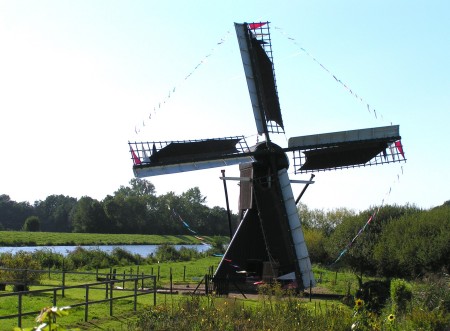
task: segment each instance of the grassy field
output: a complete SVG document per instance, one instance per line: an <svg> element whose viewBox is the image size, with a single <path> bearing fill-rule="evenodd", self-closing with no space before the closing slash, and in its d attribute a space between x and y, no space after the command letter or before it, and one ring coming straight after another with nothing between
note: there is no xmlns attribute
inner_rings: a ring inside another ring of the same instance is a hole
<svg viewBox="0 0 450 331"><path fill-rule="evenodd" d="M158 288L168 288L170 284L170 272L172 272L173 285L188 284L193 288L197 285L203 276L208 273L212 266L215 270L221 258L211 256L193 261L159 263L148 265L130 266L122 267L118 266L111 268L116 271L117 279L122 279L124 274L136 273L148 275L152 274L157 276L159 271L159 279L156 284ZM114 317L109 317L109 303L96 304L89 308L89 322L84 322L84 307L72 308L70 315L61 320L62 325L75 326L83 330L87 330L99 328L113 330L127 330L127 325L135 323L140 314L133 312L132 298L120 300L114 304ZM344 292L348 290L348 284L353 283L352 288L356 286L356 280L353 274L340 272L336 277L336 272L314 268L317 275L321 274L321 281L319 285L322 291L329 293ZM47 306L52 306L52 291L45 294L23 297L23 311L29 311L38 310ZM254 298L246 300L242 297L232 299L222 298L209 298L202 297L202 305L208 306L212 303L207 300L215 300L216 304L220 305L226 302L251 308L256 310L262 304L260 300ZM157 305L177 310L193 297L179 294L177 295L157 294ZM85 295L85 289L73 289L66 291L66 298L57 297L57 307L83 302ZM96 282L95 275L68 274L65 278L65 284L68 286ZM0 299L1 314L17 314L17 297L9 297ZM62 282L61 275L44 273L40 283L47 285L60 286ZM138 297L137 312L150 309L153 305L153 295ZM17 324L17 319L0 320L0 331L13 329ZM320 301L325 306L333 303L333 301L325 302L314 299L310 304L305 298L302 303L310 309L323 309L317 305ZM96 291L90 291L89 298L105 299L105 289L101 288ZM35 325L34 316L23 318L22 327L31 327ZM112 269L99 269L98 273L108 273ZM31 290L46 288L41 286L31 286ZM12 287L8 286L9 292Z"/></svg>
<svg viewBox="0 0 450 331"><path fill-rule="evenodd" d="M0 231L0 246L44 246L67 245L109 245L132 244L136 245L141 244L197 244L200 242L194 236L184 235L150 235L128 234L103 234L81 233L66 233L44 232L5 231ZM209 236L204 237L208 242Z"/></svg>
<svg viewBox="0 0 450 331"><path fill-rule="evenodd" d="M313 298L311 303L307 297L287 296L280 290L269 288L258 295L245 299L240 294L235 297L227 297L157 294L157 306L153 306L153 295L138 297L137 312L133 312L133 298L119 300L114 306L114 317L109 317L109 303L95 304L89 308L89 321L84 323L84 307L72 308L69 315L57 320L61 325L82 330L216 330L290 330L296 329L309 330L349 330L354 323L358 324L357 330L448 330L450 319L448 312L440 308L428 309L414 300L405 312L397 312L390 304L378 315L366 311L363 304L359 307L349 302L348 306L337 300L328 300ZM118 280L122 274L135 273L156 274L159 266L160 276L158 287L169 287L170 269L172 272L174 284L189 284L193 288L212 266L216 268L221 258L216 257L206 257L195 261L158 263L150 265L115 267ZM315 276L319 282L315 290L319 293L355 294L357 279L354 273L314 267ZM52 306L52 292L46 294L23 297L23 311L38 310L44 307ZM67 290L65 298L57 297L57 307L84 302L85 289ZM1 314L13 314L17 312L17 297L0 298ZM95 281L95 276L67 274L66 285L90 283ZM60 276L44 274L40 283L50 285L59 286L62 282ZM17 319L0 320L0 331L13 329L17 324ZM89 292L89 298L105 299L105 288L100 288ZM34 316L23 320L23 327L35 327ZM111 269L102 269L99 273L107 273ZM32 287L32 289L40 289L43 287Z"/></svg>
<svg viewBox="0 0 450 331"><path fill-rule="evenodd" d="M332 270L314 265L313 269L317 282L315 293L350 295L346 301L347 305L337 300L313 298L311 302L305 297L283 295L283 291L270 289L246 300L242 296L228 297L157 294L157 306L153 307L153 295L139 297L137 303L137 312L133 312L133 298L121 299L114 305L114 316L109 317L109 303L95 304L89 308L89 321L84 323L84 307L76 307L70 310L70 315L57 320L61 325L82 330L235 330L291 330L300 328L304 330L349 330L353 324L359 330L450 330L449 302L448 279L435 280L413 284L414 291L413 298L404 311L399 311L391 302L378 314L367 311L363 302L359 307L352 298L358 287L358 279L352 271ZM2 246L21 245L45 245L102 244L188 244L199 243L194 237L186 236L110 235L86 234L70 234L11 232L0 232ZM165 262L148 264L121 266L113 266L107 269L100 269L98 273L107 273L114 269L118 279L122 279L122 275L131 274L159 275L157 287L168 288L171 272L174 285L188 285L192 288L196 286L205 274L209 273L211 267L217 268L220 258L210 256L196 260L181 262ZM37 311L44 307L52 307L52 292L38 295L29 295L22 298L23 311ZM66 292L65 299L59 296L57 300L58 307L84 302L86 293L85 289L71 289ZM0 315L17 314L18 297L0 297ZM95 275L66 274L65 282L67 286L96 282ZM43 275L40 283L48 287L62 285L62 276L48 272ZM18 323L16 319L0 320L0 331L13 329ZM89 291L89 298L105 299L105 288ZM36 325L35 315L23 319L22 326L30 328ZM42 289L42 286L32 286L31 289ZM7 292L12 290L11 286L7 286ZM8 245L2 242L9 241Z"/></svg>
<svg viewBox="0 0 450 331"><path fill-rule="evenodd" d="M208 272L210 267L217 267L220 257L207 257L195 261L164 263L150 265L115 267L118 279L122 279L123 274L138 273L148 275L153 273L156 277L159 268L159 279L156 287L169 287L170 271L172 270L173 284L197 284L202 277ZM84 307L73 308L68 316L64 318L64 325L76 325L84 330L93 329L95 325L99 325L103 328L113 327L119 330L131 321L136 320L136 315L133 311L133 298L117 300L114 304L114 316L109 318L109 303L95 304L89 307L89 323L84 323ZM53 292L49 292L38 295L22 297L23 312L37 311L44 307L52 306ZM83 302L85 297L85 288L67 290L63 299L59 294L57 300L57 307L68 306ZM44 273L41 279L41 284L46 286L31 286L30 290L35 290L61 286L62 278L60 274ZM74 274L68 273L65 277L66 286L97 282L95 275ZM0 297L0 307L1 315L17 314L17 296L10 297ZM173 304L177 306L179 301L185 299L187 296L157 294L157 304ZM138 297L137 311L153 305L153 295L147 295ZM0 331L13 329L17 324L17 318L12 319L0 320ZM89 295L90 299L100 300L105 298L105 289L102 287L97 290L90 290ZM23 318L22 327L31 327L35 325L34 319L36 315ZM111 269L99 269L98 273L108 273ZM12 291L12 287L7 285L7 293Z"/></svg>

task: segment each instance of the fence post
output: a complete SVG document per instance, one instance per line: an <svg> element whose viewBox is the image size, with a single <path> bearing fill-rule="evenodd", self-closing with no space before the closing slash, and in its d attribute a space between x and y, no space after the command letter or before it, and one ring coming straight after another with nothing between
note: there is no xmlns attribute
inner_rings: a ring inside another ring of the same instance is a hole
<svg viewBox="0 0 450 331"><path fill-rule="evenodd" d="M171 266L170 269L170 276L169 274L170 282L170 292L172 295L173 283L172 268Z"/></svg>
<svg viewBox="0 0 450 331"><path fill-rule="evenodd" d="M186 266L184 266L183 269L183 282L185 282L186 270Z"/></svg>
<svg viewBox="0 0 450 331"><path fill-rule="evenodd" d="M312 280L310 280L309 296L310 300L309 300L311 303L312 299Z"/></svg>
<svg viewBox="0 0 450 331"><path fill-rule="evenodd" d="M138 281L137 277L134 281L134 311L138 310L137 309L137 289L138 285Z"/></svg>
<svg viewBox="0 0 450 331"><path fill-rule="evenodd" d="M105 278L107 278L105 284L105 299L108 299L108 295L109 291L108 286L108 282L106 282L110 279L109 275Z"/></svg>
<svg viewBox="0 0 450 331"><path fill-rule="evenodd" d="M123 285L122 283L123 287L122 285L123 289L125 289L125 277L126 279L125 269L123 272Z"/></svg>
<svg viewBox="0 0 450 331"><path fill-rule="evenodd" d="M157 275L159 281L160 279L160 267L158 264L158 270Z"/></svg>
<svg viewBox="0 0 450 331"><path fill-rule="evenodd" d="M110 300L109 298L110 302L110 316L113 316L113 290L114 284L112 280L110 283Z"/></svg>
<svg viewBox="0 0 450 331"><path fill-rule="evenodd" d="M137 265L137 268L136 275L139 275L139 265Z"/></svg>
<svg viewBox="0 0 450 331"><path fill-rule="evenodd" d="M84 321L86 322L88 321L88 317L89 301L89 285L86 285L85 290L85 316Z"/></svg>
<svg viewBox="0 0 450 331"><path fill-rule="evenodd" d="M156 277L153 276L153 285L154 301L154 306L156 306Z"/></svg>
<svg viewBox="0 0 450 331"><path fill-rule="evenodd" d="M141 283L142 281L141 286L142 290L144 290L144 272L142 272L142 276Z"/></svg>
<svg viewBox="0 0 450 331"><path fill-rule="evenodd" d="M63 268L62 275L62 297L65 297L65 271Z"/></svg>
<svg viewBox="0 0 450 331"><path fill-rule="evenodd" d="M53 306L56 307L57 305L57 298L56 300L57 295L57 291L55 288L53 291Z"/></svg>
<svg viewBox="0 0 450 331"><path fill-rule="evenodd" d="M22 328L22 298L22 294L23 293L19 292L18 297L18 327Z"/></svg>
<svg viewBox="0 0 450 331"><path fill-rule="evenodd" d="M151 268L151 274L153 277L154 272L153 269L153 265Z"/></svg>

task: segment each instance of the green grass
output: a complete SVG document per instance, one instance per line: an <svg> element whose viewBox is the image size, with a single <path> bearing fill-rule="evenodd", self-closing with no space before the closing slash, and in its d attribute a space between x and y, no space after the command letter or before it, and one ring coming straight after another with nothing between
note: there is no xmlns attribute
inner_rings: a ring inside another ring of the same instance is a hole
<svg viewBox="0 0 450 331"><path fill-rule="evenodd" d="M329 292L346 295L350 289L350 293L354 293L359 287L356 275L350 271L340 271L338 272L321 267L313 266L313 270L316 280L318 286L328 290Z"/></svg>
<svg viewBox="0 0 450 331"><path fill-rule="evenodd" d="M153 274L157 276L158 266L160 270L160 277L157 287L168 287L170 283L170 272L172 268L173 283L178 284L183 283L184 266L186 268L185 283L197 283L208 271L210 266L217 267L220 257L207 257L195 261L179 262L167 262L158 264L146 265L135 266L119 267L113 267L116 271L118 279L122 279L124 271L127 274L139 272L141 274L150 275L153 267ZM114 302L114 317L109 317L109 303L95 304L89 307L89 322L84 323L84 307L77 307L72 309L69 316L64 317L64 325L74 325L83 329L90 329L95 324L101 324L102 329L109 325L116 328L136 319L136 315L133 311L132 298L118 300ZM23 312L37 311L44 307L53 306L53 292L30 296L23 296ZM62 307L84 302L85 298L85 289L70 289L65 291L65 298L57 295L57 306ZM52 286L31 286L31 290L62 286L62 278L61 274L49 273L43 273L40 284ZM67 273L65 279L66 286L77 285L96 282L95 275ZM17 314L17 296L0 298L0 310L2 315ZM185 295L171 295L157 294L157 302L161 304L173 304L178 305L179 301L185 299ZM153 295L138 297L138 311L153 305ZM13 329L17 324L17 318L5 320L0 320L0 331ZM103 287L97 290L89 292L89 297L95 299L105 299L105 288ZM35 325L34 318L37 316L23 317L22 327L30 327ZM98 273L108 273L111 269L99 269ZM8 291L12 290L11 286L7 286ZM152 287L150 283L143 286ZM123 286L120 282L117 286ZM126 287L132 286L126 283Z"/></svg>
<svg viewBox="0 0 450 331"><path fill-rule="evenodd" d="M194 244L200 243L195 237L187 235L150 235L128 234L104 234L82 233L68 233L46 232L34 232L12 231L0 231L0 246L44 246L67 245L106 245L133 244L137 245L142 244ZM212 237L204 237L207 241Z"/></svg>
<svg viewBox="0 0 450 331"><path fill-rule="evenodd" d="M450 325L449 313L438 309L429 310L413 302L405 314L396 314L393 324L387 324L387 316L392 312L389 307L380 315L366 314L360 309L356 315L355 310L337 301L313 299L311 303L306 298L284 297L275 291L252 299L204 296L157 294L157 306L153 307L153 295L138 297L137 312L133 312L133 298L121 299L114 303L114 316L109 317L109 303L91 305L89 309L89 321L84 323L84 307L71 308L70 315L57 320L62 325L68 327L76 327L82 330L136 330L139 323L146 330L233 330L237 329L244 330L290 330L294 329L313 330L349 330L352 324L357 320L373 324L375 329L392 330L447 330ZM194 286L208 271L211 265L216 268L221 258L215 257L206 257L195 261L183 262L166 262L139 266L139 273L152 274L156 275L159 266L161 276L157 286L168 287L170 269L175 284L183 284L183 273L186 267L185 282ZM317 280L322 280L316 285L330 293L346 294L350 284L350 294L355 294L358 282L353 272L337 272L315 265L313 269ZM51 292L46 294L23 297L23 311L39 310L44 307L53 305ZM85 290L81 289L66 290L66 298L57 297L57 307L84 302ZM17 297L0 298L0 311L4 314L13 314L17 312ZM71 285L95 282L95 275L66 274L66 284ZM41 283L56 286L61 285L61 278L55 274L44 274ZM121 279L122 274L137 273L138 266L130 266L124 267L116 266L117 279ZM0 331L13 329L17 324L17 319L0 320ZM105 299L105 288L89 291L90 298ZM34 315L23 319L22 327L35 327ZM99 273L107 273L111 269L100 269ZM32 289L40 289L43 287L32 287ZM115 290L115 297L120 295Z"/></svg>

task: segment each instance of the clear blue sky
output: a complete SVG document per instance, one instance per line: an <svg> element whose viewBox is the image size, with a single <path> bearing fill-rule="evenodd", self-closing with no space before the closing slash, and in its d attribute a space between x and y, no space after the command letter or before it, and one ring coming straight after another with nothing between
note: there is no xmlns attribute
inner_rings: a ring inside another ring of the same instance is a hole
<svg viewBox="0 0 450 331"><path fill-rule="evenodd" d="M449 181L447 171L449 162L450 86L450 2L445 0L413 1L265 1L0 1L0 143L1 149L0 194L9 194L16 202L42 200L53 193L78 197L87 195L100 200L123 185L127 185L133 174L127 142L247 135L251 144L256 132L233 23L266 20L271 22L275 69L286 135L279 137L279 144L285 147L290 136L399 124L408 163L400 164L317 173L316 183L309 188L302 201L311 207L328 209L346 207L358 210L382 203L413 204L427 209L450 199ZM197 185L210 205L224 206L223 185L219 179L220 167L207 171L150 178L159 195L172 190L178 194ZM340 85L307 54L300 47L305 49L362 98L361 102ZM230 202L235 211L238 197L236 182L229 182ZM237 167L228 167L226 175L237 175ZM291 179L308 179L309 175L291 175ZM301 191L302 186L294 185L294 195ZM367 102L377 115L367 111Z"/></svg>

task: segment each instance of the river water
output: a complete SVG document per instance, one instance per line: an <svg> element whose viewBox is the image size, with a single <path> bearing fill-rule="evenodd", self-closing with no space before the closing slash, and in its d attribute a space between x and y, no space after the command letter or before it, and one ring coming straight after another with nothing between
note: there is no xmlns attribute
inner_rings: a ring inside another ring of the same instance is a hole
<svg viewBox="0 0 450 331"><path fill-rule="evenodd" d="M97 246L41 246L19 247L0 247L0 253L9 252L14 254L19 251L32 252L43 249L62 254L63 256L67 256L70 252L74 251L77 247L81 247L85 249L97 250L97 249L105 252L110 253L116 248L120 248L125 250L133 254L138 254L145 257L152 253L155 253L159 245L99 245ZM208 245L173 245L177 250L183 247L196 249L199 252L203 252L209 249L211 247Z"/></svg>

